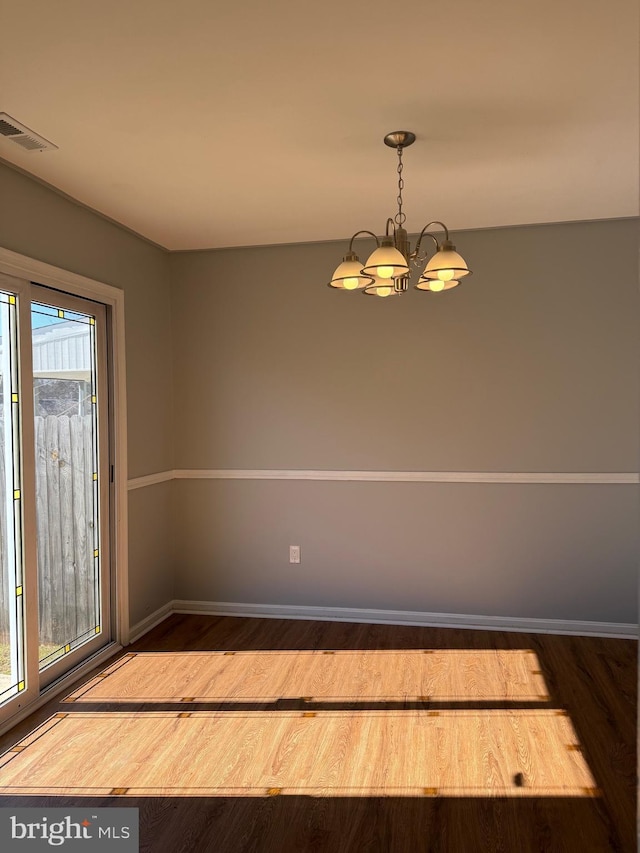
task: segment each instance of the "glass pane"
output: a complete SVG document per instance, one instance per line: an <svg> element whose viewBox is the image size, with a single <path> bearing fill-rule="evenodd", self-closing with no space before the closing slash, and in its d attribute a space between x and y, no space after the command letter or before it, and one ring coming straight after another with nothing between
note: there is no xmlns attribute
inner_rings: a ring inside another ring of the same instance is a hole
<svg viewBox="0 0 640 853"><path fill-rule="evenodd" d="M36 497L39 609L39 659L41 670L101 632L98 508L97 415L95 318L90 316L39 303L32 303L32 324L36 465Z"/></svg>
<svg viewBox="0 0 640 853"><path fill-rule="evenodd" d="M19 465L19 394L17 364L17 333L16 296L0 291L0 704L6 701L25 689L24 659L22 555L21 548L21 481Z"/></svg>

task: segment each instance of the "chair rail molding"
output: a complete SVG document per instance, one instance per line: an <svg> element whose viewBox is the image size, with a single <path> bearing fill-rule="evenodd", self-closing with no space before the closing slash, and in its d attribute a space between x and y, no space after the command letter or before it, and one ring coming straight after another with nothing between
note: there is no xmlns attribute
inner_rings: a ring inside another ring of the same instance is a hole
<svg viewBox="0 0 640 853"><path fill-rule="evenodd" d="M280 469L175 469L133 478L128 481L129 491L172 480L198 479L221 480L271 480L355 482L456 483L504 484L537 484L634 485L640 483L640 475L636 472L468 472L446 471L433 472L415 471L375 471Z"/></svg>

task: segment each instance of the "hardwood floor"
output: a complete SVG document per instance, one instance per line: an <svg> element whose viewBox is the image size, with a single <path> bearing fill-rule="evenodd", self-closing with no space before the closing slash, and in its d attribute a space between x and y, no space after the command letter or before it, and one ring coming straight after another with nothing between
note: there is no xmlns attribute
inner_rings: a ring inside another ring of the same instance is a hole
<svg viewBox="0 0 640 853"><path fill-rule="evenodd" d="M637 645L634 641L357 624L185 616L172 616L120 656L0 739L0 806L55 805L120 805L140 808L141 851L358 853L513 851L635 851L636 767Z"/></svg>

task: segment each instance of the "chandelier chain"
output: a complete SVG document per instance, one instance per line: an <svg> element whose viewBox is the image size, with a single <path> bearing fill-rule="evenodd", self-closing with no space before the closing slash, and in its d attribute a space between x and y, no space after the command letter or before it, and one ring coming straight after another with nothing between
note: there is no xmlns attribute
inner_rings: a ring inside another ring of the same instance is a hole
<svg viewBox="0 0 640 853"><path fill-rule="evenodd" d="M398 177L398 195L397 197L398 211L395 217L395 223L401 228L406 220L406 216L402 211L403 201L402 193L404 186L404 181L402 176L403 170L402 154L403 150L402 146L397 146L398 160L398 165L397 169Z"/></svg>

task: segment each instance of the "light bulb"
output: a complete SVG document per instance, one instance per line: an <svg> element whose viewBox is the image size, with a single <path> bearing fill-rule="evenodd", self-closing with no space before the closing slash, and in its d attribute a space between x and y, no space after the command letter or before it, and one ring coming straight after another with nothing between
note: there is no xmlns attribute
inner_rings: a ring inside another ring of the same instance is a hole
<svg viewBox="0 0 640 853"><path fill-rule="evenodd" d="M382 278L386 278L387 279L393 277L394 268L391 266L381 266L377 268L377 275Z"/></svg>
<svg viewBox="0 0 640 853"><path fill-rule="evenodd" d="M343 284L344 289L353 290L358 288L359 280L357 277L352 277L348 278L345 278Z"/></svg>
<svg viewBox="0 0 640 853"><path fill-rule="evenodd" d="M381 286L383 287L378 287L376 290L377 295L381 297L386 297L390 295L392 291L392 288L387 286Z"/></svg>
<svg viewBox="0 0 640 853"><path fill-rule="evenodd" d="M437 279L430 281L429 285L429 289L434 292L439 292L444 290L445 284L444 280Z"/></svg>
<svg viewBox="0 0 640 853"><path fill-rule="evenodd" d="M438 270L437 274L438 280L445 282L454 279L454 270L450 269L444 269L442 270Z"/></svg>

